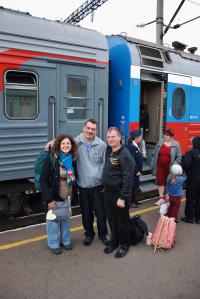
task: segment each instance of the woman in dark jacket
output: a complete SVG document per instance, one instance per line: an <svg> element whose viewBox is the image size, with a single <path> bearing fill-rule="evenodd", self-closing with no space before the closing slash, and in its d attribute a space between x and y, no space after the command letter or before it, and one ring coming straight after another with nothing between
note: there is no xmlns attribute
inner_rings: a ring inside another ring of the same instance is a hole
<svg viewBox="0 0 200 299"><path fill-rule="evenodd" d="M131 132L131 143L128 147L128 149L132 156L136 164L135 167L135 171L133 179L132 192L132 202L131 207L136 208L138 208L138 205L141 204L137 202L136 197L136 192L140 185L140 176L142 171L143 163L143 159L142 154L140 151L139 144L142 138L142 131L140 130L135 130Z"/></svg>
<svg viewBox="0 0 200 299"><path fill-rule="evenodd" d="M46 219L47 234L48 240L48 245L51 250L53 254L60 254L61 252L60 246L62 245L66 250L72 249L71 241L70 228L70 224L71 206L70 199L72 188L72 184L74 180L74 173L73 160L75 159L76 151L76 145L72 137L68 135L61 135L56 138L53 146L52 153L50 152L44 164L41 175L40 181L42 192L42 196L44 201L48 206L48 211Z"/></svg>
<svg viewBox="0 0 200 299"><path fill-rule="evenodd" d="M200 224L200 136L195 136L192 141L193 147L191 150L187 151L182 160L182 166L187 175L186 188L186 200L185 213L185 217L182 218L182 221L186 222L193 223L195 217L195 219L196 223Z"/></svg>

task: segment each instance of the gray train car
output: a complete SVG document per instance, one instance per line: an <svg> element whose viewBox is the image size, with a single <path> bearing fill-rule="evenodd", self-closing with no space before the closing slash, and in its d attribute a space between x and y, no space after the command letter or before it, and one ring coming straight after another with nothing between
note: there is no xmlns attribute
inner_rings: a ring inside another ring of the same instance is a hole
<svg viewBox="0 0 200 299"><path fill-rule="evenodd" d="M86 119L93 118L97 120L99 124L98 136L104 138L107 127L108 111L108 47L106 37L98 32L59 22L33 17L26 13L0 8L0 195L2 201L9 194L16 193L21 194L29 188L28 179L33 177L35 160L39 152L43 148L47 141L62 133L66 133L76 136L81 130Z"/></svg>

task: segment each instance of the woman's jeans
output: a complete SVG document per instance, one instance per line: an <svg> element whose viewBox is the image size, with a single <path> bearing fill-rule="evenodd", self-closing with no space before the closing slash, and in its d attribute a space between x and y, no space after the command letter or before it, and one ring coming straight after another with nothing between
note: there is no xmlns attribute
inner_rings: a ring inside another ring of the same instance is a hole
<svg viewBox="0 0 200 299"><path fill-rule="evenodd" d="M50 220L46 220L47 237L48 245L51 249L60 248L60 244L67 245L71 244L71 235L70 230L71 224L70 217L71 213L71 209L70 202L66 201L62 203L57 202L57 208L63 208L64 206L66 213L66 218L64 219ZM60 209L56 211L54 211L55 213L60 211Z"/></svg>
<svg viewBox="0 0 200 299"><path fill-rule="evenodd" d="M68 245L71 243L71 239L70 226L71 226L70 222L70 218L61 220L54 221L50 220L46 220L47 236L48 242L48 246L53 249L57 248L61 248L60 247L61 242L63 245Z"/></svg>

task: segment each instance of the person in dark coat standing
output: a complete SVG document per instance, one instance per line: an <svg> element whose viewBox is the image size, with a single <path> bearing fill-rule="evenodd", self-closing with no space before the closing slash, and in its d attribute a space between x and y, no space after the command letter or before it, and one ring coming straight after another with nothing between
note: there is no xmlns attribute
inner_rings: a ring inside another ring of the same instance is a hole
<svg viewBox="0 0 200 299"><path fill-rule="evenodd" d="M135 167L135 171L133 180L132 191L132 202L131 207L134 208L138 208L138 205L140 205L136 198L136 192L140 185L140 176L142 172L143 163L143 159L142 154L139 147L139 144L142 138L142 131L140 130L135 130L130 133L131 137L130 139L131 143L128 145L128 149L136 163Z"/></svg>
<svg viewBox="0 0 200 299"><path fill-rule="evenodd" d="M110 226L111 232L111 239L109 243L105 249L104 248L104 253L109 254L118 248L117 252L115 254L115 258L121 258L125 256L129 249L131 238L130 222L129 209L131 201L132 181L135 169L135 163L131 155L126 147L122 146L121 141L121 134L116 127L112 127L108 129L107 138L108 146L106 150L105 162L102 179L104 187L104 199L108 221Z"/></svg>
<svg viewBox="0 0 200 299"><path fill-rule="evenodd" d="M185 217L182 218L182 221L190 223L194 223L193 222L195 218L196 223L200 225L200 136L197 136L193 138L192 143L193 147L191 150L187 151L183 158L182 159L182 166L187 175L186 188L186 198L185 213Z"/></svg>
<svg viewBox="0 0 200 299"><path fill-rule="evenodd" d="M143 103L140 106L140 127L142 130L143 139L145 139L146 135L147 132L148 134L149 126L149 113L147 109L147 105Z"/></svg>

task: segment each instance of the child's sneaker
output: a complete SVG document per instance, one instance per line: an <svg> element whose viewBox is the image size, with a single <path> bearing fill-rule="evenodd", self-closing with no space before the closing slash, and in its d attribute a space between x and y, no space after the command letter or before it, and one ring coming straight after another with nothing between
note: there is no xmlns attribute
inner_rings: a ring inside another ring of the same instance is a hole
<svg viewBox="0 0 200 299"><path fill-rule="evenodd" d="M162 198L160 198L155 204L155 205L159 205L157 206L164 204L165 202L166 201Z"/></svg>

